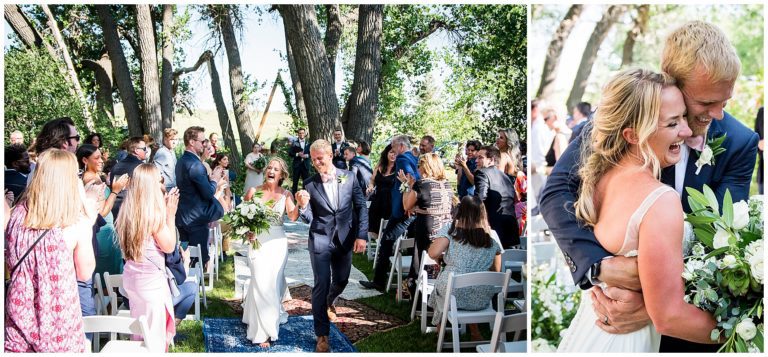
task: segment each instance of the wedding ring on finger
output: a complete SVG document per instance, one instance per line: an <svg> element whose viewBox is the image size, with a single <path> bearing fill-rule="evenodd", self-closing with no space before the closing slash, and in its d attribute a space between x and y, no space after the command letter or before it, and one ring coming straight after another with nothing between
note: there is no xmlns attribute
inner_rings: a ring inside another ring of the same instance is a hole
<svg viewBox="0 0 768 357"><path fill-rule="evenodd" d="M603 322L605 325L610 326L609 319L607 315L605 316L604 317Z"/></svg>

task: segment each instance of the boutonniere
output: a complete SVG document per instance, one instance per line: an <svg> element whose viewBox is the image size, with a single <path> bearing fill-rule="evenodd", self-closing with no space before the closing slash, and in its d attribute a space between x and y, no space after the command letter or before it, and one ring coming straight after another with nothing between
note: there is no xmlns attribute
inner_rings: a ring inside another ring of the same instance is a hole
<svg viewBox="0 0 768 357"><path fill-rule="evenodd" d="M348 177L346 174L342 174L337 177L337 181L339 184L343 184L347 181Z"/></svg>
<svg viewBox="0 0 768 357"><path fill-rule="evenodd" d="M726 133L721 136L716 138L708 139L706 143L701 152L695 150L698 154L698 158L694 165L698 168L695 173L697 176L700 172L700 171L704 165L708 165L715 166L715 157L721 154L727 150L721 146L726 137Z"/></svg>

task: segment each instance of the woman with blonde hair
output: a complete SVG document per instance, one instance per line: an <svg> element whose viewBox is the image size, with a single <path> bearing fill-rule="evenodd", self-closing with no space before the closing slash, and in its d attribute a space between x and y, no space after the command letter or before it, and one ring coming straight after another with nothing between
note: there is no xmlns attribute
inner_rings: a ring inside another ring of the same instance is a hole
<svg viewBox="0 0 768 357"><path fill-rule="evenodd" d="M710 314L684 302L685 287L681 276L683 269L684 243L683 209L677 191L659 182L661 169L675 164L681 158L681 145L691 134L686 121L686 107L681 93L670 76L641 69L621 71L609 81L603 90L590 137L592 145L583 145L580 172L582 180L578 199L574 206L577 217L593 229L600 245L615 256L637 256L637 264L645 307L653 323L637 331L624 334L610 334L610 316L601 316L594 310L592 293L584 291L577 314L563 335L558 351L571 352L659 352L660 333L699 343L711 343L710 334L716 323ZM593 289L607 288L599 285Z"/></svg>
<svg viewBox="0 0 768 357"><path fill-rule="evenodd" d="M263 204L271 205L271 209L278 214L279 219L271 224L269 231L258 236L252 232L246 233L251 240L259 240L260 248L254 249L249 244L248 253L249 264L251 275L251 281L243 301L243 323L247 324L247 339L263 348L268 348L270 344L278 339L279 325L287 322L288 315L283 308L282 301L287 289L284 271L287 260L288 246L287 238L283 226L283 215L286 214L290 220L295 221L299 215L299 208L294 202L291 192L281 187L282 183L288 176L288 169L286 163L280 157L271 157L264 169L264 181L262 185L250 188L244 197L244 202L259 199ZM261 198L256 198L256 192L261 192Z"/></svg>
<svg viewBox="0 0 768 357"><path fill-rule="evenodd" d="M175 216L177 209L179 196L176 187L164 195L165 186L158 170L153 164L142 164L137 166L130 181L126 198L116 220L116 231L125 261L123 277L124 288L130 301L130 311L132 317L146 316L149 326L149 333L153 335L156 343L148 347L150 351L156 352L165 351L175 335L174 313L171 293L166 275L164 253L172 253L176 247L175 226Z"/></svg>
<svg viewBox="0 0 768 357"><path fill-rule="evenodd" d="M48 149L39 156L37 168L23 197L11 212L9 222L5 232L5 261L10 281L5 292L5 339L4 350L8 352L85 352L85 337L78 293L77 280L85 281L91 278L95 265L94 253L91 241L93 225L96 217L96 190L90 190L96 185L90 185L87 194L77 176L78 166L74 154L60 149Z"/></svg>
<svg viewBox="0 0 768 357"><path fill-rule="evenodd" d="M444 226L450 223L454 197L452 188L446 177L442 159L435 153L426 153L419 157L417 168L421 177L418 181L409 175L405 176L399 173L401 180L405 180L408 186L403 197L403 206L405 210L415 213L415 219L412 223L416 250L411 263L408 279L403 283L407 285L409 294L415 291L415 281L418 277L420 266L420 259L423 251L427 250L435 234Z"/></svg>

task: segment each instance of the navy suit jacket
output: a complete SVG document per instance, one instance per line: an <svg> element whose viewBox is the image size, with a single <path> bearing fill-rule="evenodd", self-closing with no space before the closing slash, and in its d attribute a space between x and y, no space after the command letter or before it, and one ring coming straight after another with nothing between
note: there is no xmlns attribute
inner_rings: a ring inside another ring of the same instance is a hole
<svg viewBox="0 0 768 357"><path fill-rule="evenodd" d="M209 180L206 170L199 158L191 152L185 151L177 163L175 170L176 180L176 184L180 194L178 208L175 220L177 226L196 226L205 225L222 217L224 213L223 208L219 202L214 196L216 189L216 182Z"/></svg>
<svg viewBox="0 0 768 357"><path fill-rule="evenodd" d="M575 215L573 205L578 195L578 190L581 183L578 171L580 165L579 158L583 138L588 137L592 126L588 125L584 134L576 137L557 162L543 189L539 204L542 214L565 257L575 282L583 288L587 288L591 286L587 280L583 280L592 264L611 254L600 246L590 228L581 225ZM730 191L734 202L748 199L750 182L756 158L758 138L756 134L727 113L722 120L713 120L707 134L709 139L728 134L722 146L726 151L716 157L714 166L705 165L697 176L695 172L696 155L692 150L687 165L684 186L694 188L701 191L704 184L712 188L721 204L726 190ZM684 192L682 198L683 207L686 212L690 211L687 199L688 194ZM674 185L674 177L666 177L665 184Z"/></svg>
<svg viewBox="0 0 768 357"><path fill-rule="evenodd" d="M113 168L110 174L110 182L113 183L117 179L124 174L128 174L129 177L132 177L134 169L143 163L139 158L133 155L127 155L123 160L118 162ZM125 189L118 193L111 211L115 219L117 219L120 208L127 193L127 189Z"/></svg>
<svg viewBox="0 0 768 357"><path fill-rule="evenodd" d="M363 239L367 241L368 223L368 211L365 198L362 189L350 171L336 169L339 207L334 211L326 194L319 174L309 179L305 187L311 198L307 208L300 214L300 218L306 223L310 223L309 234L309 240L314 252L320 252L328 250L336 235L344 250L352 250L355 239ZM338 178L344 175L348 178L344 180Z"/></svg>

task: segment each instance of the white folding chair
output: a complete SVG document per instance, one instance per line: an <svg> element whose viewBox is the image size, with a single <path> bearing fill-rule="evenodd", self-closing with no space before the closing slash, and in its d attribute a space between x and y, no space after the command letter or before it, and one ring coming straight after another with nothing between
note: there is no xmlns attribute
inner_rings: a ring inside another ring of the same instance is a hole
<svg viewBox="0 0 768 357"><path fill-rule="evenodd" d="M94 333L93 349L92 352L111 353L163 353L165 348L158 350L157 344L153 337L149 332L148 324L145 316L141 316L137 318L118 316L85 316L83 319L84 333ZM116 340L116 333L141 336L144 341ZM109 342L106 343L103 349L100 346L99 336L101 332L109 332L112 336Z"/></svg>
<svg viewBox="0 0 768 357"><path fill-rule="evenodd" d="M223 238L220 221L217 221L217 222L214 228L215 238L217 249L219 261L221 263L225 262L224 261L223 242ZM218 268L217 270L217 275L216 277L218 281Z"/></svg>
<svg viewBox="0 0 768 357"><path fill-rule="evenodd" d="M408 249L414 247L415 243L415 238L407 238L401 237L396 242L393 256L389 258L391 265L390 273L386 287L386 292L389 292L394 276L397 275L397 288L396 301L399 302L402 300L402 278L403 274L407 274L410 268L412 256L404 256L403 252Z"/></svg>
<svg viewBox="0 0 768 357"><path fill-rule="evenodd" d="M505 315L503 309L497 312L493 326L491 340L490 344L484 344L476 346L477 352L484 353L494 353L498 352L505 353L525 353L527 344L522 335L522 331L526 329L527 319L528 314L524 312L510 315ZM513 338L514 342L506 342L506 337L507 333L514 333ZM499 304L503 304L503 301L499 295Z"/></svg>
<svg viewBox="0 0 768 357"><path fill-rule="evenodd" d="M104 272L104 278L107 290L107 294L110 299L110 303L111 315L116 316L121 316L125 317L130 316L130 310L128 310L124 304L119 304L117 294L118 291L123 288L123 283L122 274L118 274L112 275L107 272Z"/></svg>
<svg viewBox="0 0 768 357"><path fill-rule="evenodd" d="M427 318L433 314L428 311L427 305L429 297L434 290L435 279L430 279L426 270L425 271L425 266L437 264L437 262L431 258L425 249L422 253L422 257L420 263L420 268L416 291L413 297L413 301L410 318L413 322L418 309L421 321L421 332L424 333L434 331L435 327L427 327Z"/></svg>
<svg viewBox="0 0 768 357"><path fill-rule="evenodd" d="M99 273L95 273L93 278L93 282L96 293L94 297L96 308L97 314L102 315L109 315L108 311L107 306L109 306L111 300L110 296L105 294L104 289L102 282L101 276Z"/></svg>
<svg viewBox="0 0 768 357"><path fill-rule="evenodd" d="M373 261L373 269L375 269L378 258L381 242L381 240L383 236L384 229L386 226L389 220L381 219L381 223L378 234Z"/></svg>
<svg viewBox="0 0 768 357"><path fill-rule="evenodd" d="M198 286L203 299L203 304L207 309L207 303L206 292L207 288L205 282L205 274L202 267L203 265L201 250L201 246L199 244L196 246L188 246L190 260L192 258L198 258L197 262L195 266L191 266L188 272L188 279L193 276L198 282ZM211 286L211 290L213 284L211 279L209 279Z"/></svg>
<svg viewBox="0 0 768 357"><path fill-rule="evenodd" d="M523 266L524 266L527 260L527 251L519 249L507 249L502 252L501 257L501 267L502 271L510 270L512 272L518 272L522 275ZM518 281L510 278L508 292L524 292L525 288L525 284L522 280Z"/></svg>
<svg viewBox="0 0 768 357"><path fill-rule="evenodd" d="M452 339L451 343L445 343L445 347L451 346L454 353L459 353L461 347L478 346L478 341L461 342L459 336L459 332L465 324L478 323L491 323L495 320L496 312L492 307L489 300L489 305L486 309L475 311L459 310L454 292L455 289L477 286L492 286L498 289L502 296L506 295L508 285L511 272L507 271L503 273L497 272L480 272L454 275L454 273L449 273L448 282L446 289L445 298L443 305L443 313L441 319L441 328L438 337L437 348L437 352L441 352L444 345L445 332L449 322L451 327ZM503 310L503 305L498 308Z"/></svg>
<svg viewBox="0 0 768 357"><path fill-rule="evenodd" d="M214 279L218 280L219 261L218 254L218 245L216 241L216 228L209 228L209 236L208 243L209 259L207 273L210 274L210 278L211 290Z"/></svg>
<svg viewBox="0 0 768 357"><path fill-rule="evenodd" d="M376 255L375 254L378 248L378 242L381 237L382 229L383 224L387 221L382 218L380 221L380 226L379 230L377 234L370 232L368 232L369 241L366 247L366 253L369 261L375 259ZM375 260L374 263L375 265Z"/></svg>

